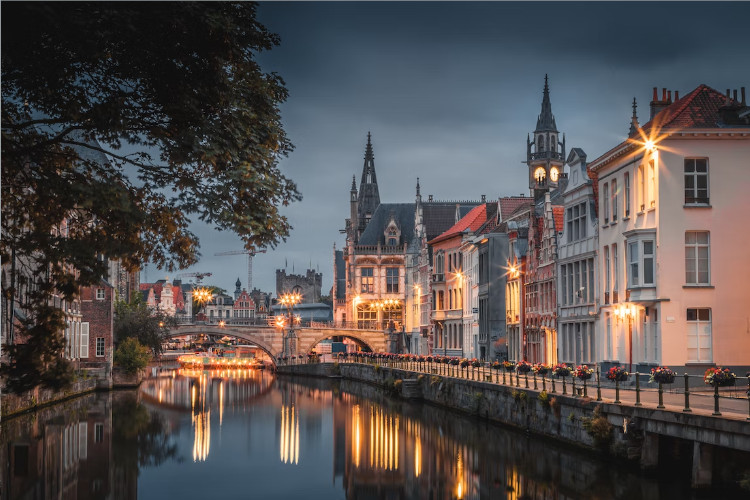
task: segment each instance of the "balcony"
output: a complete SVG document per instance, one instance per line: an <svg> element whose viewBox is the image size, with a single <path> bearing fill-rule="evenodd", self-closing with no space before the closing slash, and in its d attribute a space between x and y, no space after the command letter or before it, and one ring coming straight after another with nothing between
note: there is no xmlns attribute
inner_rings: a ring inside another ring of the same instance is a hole
<svg viewBox="0 0 750 500"><path fill-rule="evenodd" d="M463 316L463 313L461 309L454 309L450 310L436 310L432 311L432 319L439 322L447 320L461 320Z"/></svg>
<svg viewBox="0 0 750 500"><path fill-rule="evenodd" d="M531 160L545 159L549 159L564 160L562 153L551 151L543 151L541 152L531 153Z"/></svg>

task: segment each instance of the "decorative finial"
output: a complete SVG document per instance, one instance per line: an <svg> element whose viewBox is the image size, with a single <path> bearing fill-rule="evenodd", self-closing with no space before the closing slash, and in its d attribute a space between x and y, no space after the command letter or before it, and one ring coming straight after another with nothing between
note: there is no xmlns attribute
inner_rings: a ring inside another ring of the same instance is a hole
<svg viewBox="0 0 750 500"><path fill-rule="evenodd" d="M632 106L633 110L629 132L629 136L633 136L637 133L639 126L637 115L637 102L635 97L634 97Z"/></svg>
<svg viewBox="0 0 750 500"><path fill-rule="evenodd" d="M420 196L420 185L419 178L417 178L416 191L416 195L419 196Z"/></svg>

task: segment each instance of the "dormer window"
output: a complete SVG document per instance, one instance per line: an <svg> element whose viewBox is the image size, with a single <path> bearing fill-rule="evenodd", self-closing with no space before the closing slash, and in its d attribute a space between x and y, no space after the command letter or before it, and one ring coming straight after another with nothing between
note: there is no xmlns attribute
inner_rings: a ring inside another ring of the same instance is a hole
<svg viewBox="0 0 750 500"><path fill-rule="evenodd" d="M396 246L399 244L400 236L400 232L397 226L393 223L388 225L388 226L384 234L385 237L386 245L391 246Z"/></svg>

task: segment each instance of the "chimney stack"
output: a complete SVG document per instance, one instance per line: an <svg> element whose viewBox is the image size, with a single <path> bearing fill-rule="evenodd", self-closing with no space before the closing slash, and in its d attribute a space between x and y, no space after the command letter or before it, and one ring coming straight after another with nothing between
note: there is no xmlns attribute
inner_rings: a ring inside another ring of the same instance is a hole
<svg viewBox="0 0 750 500"><path fill-rule="evenodd" d="M653 92L653 99L650 104L650 119L653 120L656 115L661 111L667 107L672 103L671 98L671 91L667 92L667 88L662 88L662 100L657 100L657 89L658 88L654 87Z"/></svg>
<svg viewBox="0 0 750 500"><path fill-rule="evenodd" d="M679 100L679 91L677 90L673 91L675 92L675 102Z"/></svg>
<svg viewBox="0 0 750 500"><path fill-rule="evenodd" d="M734 101L737 101L737 89L734 89L733 92L733 97Z"/></svg>
<svg viewBox="0 0 750 500"><path fill-rule="evenodd" d="M741 87L741 102L742 106L746 106L746 100L745 87Z"/></svg>

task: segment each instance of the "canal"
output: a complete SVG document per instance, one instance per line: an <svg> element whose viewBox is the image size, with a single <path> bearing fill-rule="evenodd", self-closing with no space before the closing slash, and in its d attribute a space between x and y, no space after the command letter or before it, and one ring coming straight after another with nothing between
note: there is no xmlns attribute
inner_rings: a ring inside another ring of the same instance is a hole
<svg viewBox="0 0 750 500"><path fill-rule="evenodd" d="M94 393L2 422L2 499L64 498L185 499L241 498L290 499L614 499L735 498L742 494L737 484L724 491L690 491L689 472L680 466L644 477L637 468L491 424L479 419L419 403L394 400L373 387L343 380L278 378L266 371L205 372L168 370L146 380L138 390ZM685 461L675 449L675 465Z"/></svg>

